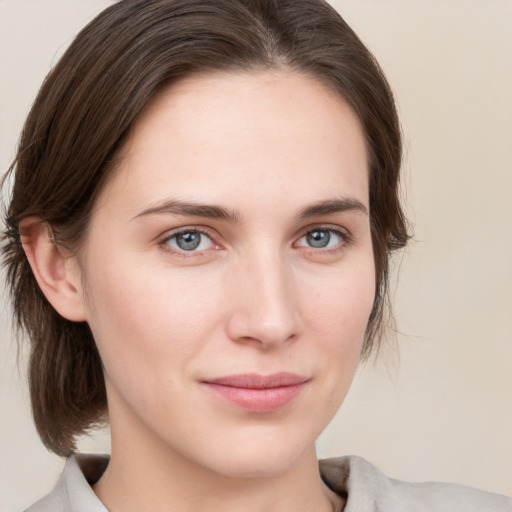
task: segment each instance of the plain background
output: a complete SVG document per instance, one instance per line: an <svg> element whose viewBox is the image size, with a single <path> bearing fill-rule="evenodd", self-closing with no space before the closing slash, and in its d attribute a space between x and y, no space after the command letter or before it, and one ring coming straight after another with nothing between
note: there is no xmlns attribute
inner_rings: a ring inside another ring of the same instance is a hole
<svg viewBox="0 0 512 512"><path fill-rule="evenodd" d="M356 453L370 460L390 476L410 480L436 480L451 481L512 495L512 276L512 2L508 0L415 0L338 0L332 2L379 59L396 93L405 136L404 187L406 206L414 225L415 241L397 262L400 278L394 292L398 330L398 353L387 349L378 362L361 368L345 404L317 444L321 456ZM111 2L104 0L0 0L0 168L3 172L10 163L22 124L43 77L77 32L92 17ZM50 490L64 463L43 448L32 425L23 371L18 372L14 339L9 327L10 312L4 295L0 312L0 512L21 510ZM108 435L102 433L81 443L84 450L108 450Z"/></svg>

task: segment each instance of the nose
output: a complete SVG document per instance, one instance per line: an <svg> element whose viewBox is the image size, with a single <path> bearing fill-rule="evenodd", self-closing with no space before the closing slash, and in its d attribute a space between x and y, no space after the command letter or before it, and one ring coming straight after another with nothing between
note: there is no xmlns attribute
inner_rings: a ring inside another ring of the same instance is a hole
<svg viewBox="0 0 512 512"><path fill-rule="evenodd" d="M302 329L302 323L297 301L293 271L283 258L277 255L272 255L268 254L262 254L245 261L238 269L230 274L231 286L226 288L232 291L229 298L231 305L230 312L227 322L227 335L235 342L252 343L264 349L269 349L294 340L299 336Z"/></svg>

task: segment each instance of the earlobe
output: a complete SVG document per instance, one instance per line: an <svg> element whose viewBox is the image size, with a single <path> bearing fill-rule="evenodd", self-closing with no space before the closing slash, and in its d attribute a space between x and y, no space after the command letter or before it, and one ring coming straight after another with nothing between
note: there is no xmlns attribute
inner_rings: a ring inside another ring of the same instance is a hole
<svg viewBox="0 0 512 512"><path fill-rule="evenodd" d="M68 320L75 321L86 321L86 311L81 283L80 270L75 258L65 254L57 245L54 240L51 228L48 223L42 222L37 218L24 218L20 223L20 231L22 244L33 273L42 292L58 313Z"/></svg>

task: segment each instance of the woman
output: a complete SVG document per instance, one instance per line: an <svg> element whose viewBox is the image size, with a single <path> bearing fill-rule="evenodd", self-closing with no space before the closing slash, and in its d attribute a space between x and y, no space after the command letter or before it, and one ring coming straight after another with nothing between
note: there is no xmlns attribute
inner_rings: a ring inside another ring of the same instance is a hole
<svg viewBox="0 0 512 512"><path fill-rule="evenodd" d="M80 510L203 509L408 510L509 510L509 500L454 486L415 486L391 481L361 459L348 458L326 463L319 474L313 443L343 401L359 361L374 348L381 325L389 255L406 244L407 234L397 194L401 139L392 96L380 70L360 41L332 9L320 2L146 1L121 1L104 12L79 35L44 84L26 123L16 163L13 196L9 209L5 253L16 314L32 340L30 375L34 418L43 442L54 452L71 457L54 492L29 510ZM112 458L73 457L75 437L106 418L107 410L112 432Z"/></svg>

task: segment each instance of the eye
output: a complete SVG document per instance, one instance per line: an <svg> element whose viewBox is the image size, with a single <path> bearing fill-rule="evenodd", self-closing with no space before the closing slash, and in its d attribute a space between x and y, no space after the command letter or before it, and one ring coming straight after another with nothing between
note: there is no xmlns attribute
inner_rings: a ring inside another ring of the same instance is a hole
<svg viewBox="0 0 512 512"><path fill-rule="evenodd" d="M197 252L217 247L211 238L205 233L196 229L186 229L172 234L168 236L162 241L162 245L166 246L177 252Z"/></svg>
<svg viewBox="0 0 512 512"><path fill-rule="evenodd" d="M298 240L296 244L300 247L307 247L315 249L328 249L337 247L344 243L347 237L340 231L330 228L320 228L309 231Z"/></svg>

